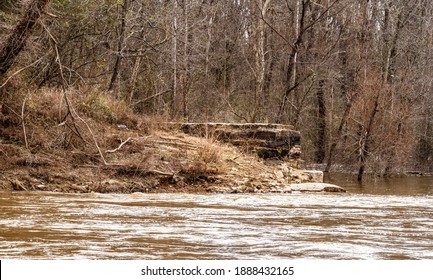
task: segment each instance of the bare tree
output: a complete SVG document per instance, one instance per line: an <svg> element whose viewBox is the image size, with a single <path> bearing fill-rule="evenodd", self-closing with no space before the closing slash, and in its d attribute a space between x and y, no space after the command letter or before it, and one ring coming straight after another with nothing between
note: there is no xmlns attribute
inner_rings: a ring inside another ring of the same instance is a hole
<svg viewBox="0 0 433 280"><path fill-rule="evenodd" d="M109 91L113 90L114 86L115 83L120 69L122 57L122 50L124 46L125 35L126 21L126 16L129 3L129 0L123 0L123 2L121 12L121 24L119 37L117 47L116 58L114 66L113 71L108 89Z"/></svg>
<svg viewBox="0 0 433 280"><path fill-rule="evenodd" d="M28 0L29 4L8 36L4 36L0 50L0 78L11 67L31 33L34 46L18 62L26 65L21 78L38 86L61 86L66 79L69 86L87 85L116 91L117 96L125 98L136 112L146 114L163 114L168 117L200 121L254 122L269 121L293 124L303 135L305 161L326 163L325 172L335 163L349 165L362 177L366 173L387 174L405 166L420 168L433 165L432 74L433 2L426 0L315 0L241 0L237 1L193 0L168 0L164 1L124 0L52 1L55 15L44 19L45 28L34 28L49 1ZM56 53L49 47L52 41L45 30L49 30L56 39ZM56 67L59 56L63 67Z"/></svg>
<svg viewBox="0 0 433 280"><path fill-rule="evenodd" d="M253 111L251 115L251 122L255 122L260 116L263 109L264 103L263 97L264 93L265 77L266 64L265 57L266 50L265 49L265 42L266 36L265 23L269 6L272 0L258 0L252 3L253 7L253 11L257 14L253 21L254 46L253 44L254 52L254 68L255 82L254 105Z"/></svg>

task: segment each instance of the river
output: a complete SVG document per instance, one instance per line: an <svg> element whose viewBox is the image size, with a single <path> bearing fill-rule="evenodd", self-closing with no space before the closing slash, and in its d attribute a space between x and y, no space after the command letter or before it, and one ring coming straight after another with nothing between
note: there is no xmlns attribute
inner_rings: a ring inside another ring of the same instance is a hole
<svg viewBox="0 0 433 280"><path fill-rule="evenodd" d="M433 177L412 177L383 180L368 180L362 185L357 184L354 178L337 174L326 180L348 188L349 194L216 194L199 195L187 194L69 194L26 192L0 193L0 258L37 259L274 259L433 259Z"/></svg>

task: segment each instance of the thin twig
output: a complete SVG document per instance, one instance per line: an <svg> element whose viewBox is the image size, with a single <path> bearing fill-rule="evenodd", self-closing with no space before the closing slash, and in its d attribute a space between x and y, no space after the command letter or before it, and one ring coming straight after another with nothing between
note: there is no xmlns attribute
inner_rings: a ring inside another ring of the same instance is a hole
<svg viewBox="0 0 433 280"><path fill-rule="evenodd" d="M19 114L9 106L6 104L4 104L2 105L13 113L18 117L21 118L21 115Z"/></svg>
<svg viewBox="0 0 433 280"><path fill-rule="evenodd" d="M155 94L144 99L136 101L134 103L130 103L133 105L131 106L136 106L137 104L146 102L154 98L169 92L171 91L167 90L165 91L163 91Z"/></svg>
<svg viewBox="0 0 433 280"><path fill-rule="evenodd" d="M68 114L71 118L74 129L71 129L77 136L85 142L88 143L83 137L80 132L75 122L75 119L73 113L72 115L72 110L73 108L71 103L67 95L67 93L68 92L64 91L64 99L66 103L67 109L67 113L64 118L63 122L65 122L67 118Z"/></svg>
<svg viewBox="0 0 433 280"><path fill-rule="evenodd" d="M12 78L16 75L23 71L24 70L30 67L31 67L43 59L46 56L42 56L42 57L30 64L18 70L9 76L6 80L1 86L0 84L0 89L4 87L10 80Z"/></svg>
<svg viewBox="0 0 433 280"><path fill-rule="evenodd" d="M23 130L25 145L26 149L29 149L28 140L27 141L26 130L25 123L24 119L25 119L24 113L25 109L25 105L27 101L28 97L28 94L24 99L21 110L21 121Z"/></svg>
<svg viewBox="0 0 433 280"><path fill-rule="evenodd" d="M96 138L92 130L85 120L79 116L72 105L72 104L69 105L71 106L70 108L72 111L80 121L84 123L92 137L92 138L100 156L104 164L105 165L109 165L105 159L105 158L100 148Z"/></svg>
<svg viewBox="0 0 433 280"><path fill-rule="evenodd" d="M245 117L237 113L235 109L232 106L229 99L230 99L229 93L227 93L226 100L226 102L229 108L231 113L235 115L237 117L244 120L246 122L248 122L248 119Z"/></svg>

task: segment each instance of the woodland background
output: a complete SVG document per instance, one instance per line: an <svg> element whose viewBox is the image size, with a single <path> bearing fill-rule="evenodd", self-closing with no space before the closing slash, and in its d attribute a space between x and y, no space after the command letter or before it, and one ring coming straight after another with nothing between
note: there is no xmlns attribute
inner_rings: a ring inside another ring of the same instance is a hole
<svg viewBox="0 0 433 280"><path fill-rule="evenodd" d="M82 92L103 91L124 102L138 114L161 116L170 121L261 122L290 124L302 133L303 158L310 163L321 163L328 170L334 164L353 166L371 173L385 175L414 169L426 172L433 172L433 1L429 0L144 0L38 0L24 1L0 0L0 45L3 52L14 29L32 7L39 14L26 44L9 69L0 68L1 96L15 90L52 88L77 89Z"/></svg>

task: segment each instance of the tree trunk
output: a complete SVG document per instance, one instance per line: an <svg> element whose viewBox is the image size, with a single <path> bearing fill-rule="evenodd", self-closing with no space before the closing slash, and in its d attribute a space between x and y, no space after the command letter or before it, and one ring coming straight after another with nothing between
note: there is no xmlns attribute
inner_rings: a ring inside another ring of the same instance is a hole
<svg viewBox="0 0 433 280"><path fill-rule="evenodd" d="M116 59L112 75L108 89L110 91L113 89L120 69L122 57L122 51L124 43L125 38L126 18L126 14L129 2L129 0L124 0L123 2L121 16L121 27L117 50Z"/></svg>
<svg viewBox="0 0 433 280"><path fill-rule="evenodd" d="M271 41L270 45L270 49L268 52L268 57L269 65L267 70L266 71L264 79L263 93L263 97L265 101L268 101L270 97L270 92L273 76L277 62L277 59L273 52L274 52L273 47L272 48L273 44ZM269 105L268 106L269 102L265 103L267 104L264 104L265 108L263 109L268 109ZM265 112L269 113L267 110Z"/></svg>
<svg viewBox="0 0 433 280"><path fill-rule="evenodd" d="M266 14L270 0L258 0L258 7L259 18L258 18L254 28L255 36L254 53L255 51L255 84L254 107L253 112L251 118L251 122L256 122L257 118L259 118L262 110L263 104L263 96L265 77L265 22Z"/></svg>
<svg viewBox="0 0 433 280"><path fill-rule="evenodd" d="M177 42L177 13L178 5L177 0L173 0L173 15L174 13L173 20L173 39L172 60L173 69L172 78L172 90L170 104L170 109L171 117L175 117L177 113L176 111L177 109L176 103L177 95L177 47L178 49Z"/></svg>
<svg viewBox="0 0 433 280"><path fill-rule="evenodd" d="M324 171L325 172L329 172L331 165L332 165L333 157L335 150L336 149L338 140L340 139L342 134L344 125L345 125L349 116L354 100L357 95L355 94L350 97L350 99L346 105L346 107L340 122L337 132L337 134L334 139L332 143L330 148L326 167Z"/></svg>
<svg viewBox="0 0 433 280"><path fill-rule="evenodd" d="M403 29L403 24L402 20L403 10L401 10L398 15L396 29L389 50L386 54L386 58L385 68L383 72L383 78L382 82L385 84L392 84L396 70L396 62L397 48L397 44L402 27ZM391 169L396 156L396 150L398 145L399 139L398 142L393 142L391 147L384 173L384 176L388 175ZM390 88L391 99L391 107L388 113L392 115L393 114L399 114L399 112L395 112L394 106L395 98L394 89ZM400 138L400 134L401 120L397 124L398 138ZM383 43L387 43L385 39Z"/></svg>
<svg viewBox="0 0 433 280"><path fill-rule="evenodd" d="M209 66L210 60L209 55L210 57L210 51L212 39L212 27L216 13L215 11L210 17L207 27L207 38L205 54L205 76L208 77L209 73Z"/></svg>
<svg viewBox="0 0 433 280"><path fill-rule="evenodd" d="M325 156L325 152L326 142L325 144L326 136L326 111L324 91L323 89L324 85L324 80L319 80L319 87L317 90L316 94L318 105L318 129L317 142L316 146L317 148L315 158L316 163L323 163Z"/></svg>
<svg viewBox="0 0 433 280"><path fill-rule="evenodd" d="M6 73L13 63L18 55L24 47L28 38L29 37L36 22L44 11L46 7L50 0L32 0L26 8L26 10L20 20L14 28L9 36L3 45L0 49L0 80L5 73Z"/></svg>
<svg viewBox="0 0 433 280"><path fill-rule="evenodd" d="M190 15L189 14L189 4L187 0L185 0L184 3L184 30L184 50L183 57L184 55L183 62L183 73L181 81L182 81L182 115L185 120L189 119L188 118L187 105L187 98L189 90L189 86L190 81L189 74L189 53L190 41L192 37L189 31L189 23L188 19Z"/></svg>
<svg viewBox="0 0 433 280"><path fill-rule="evenodd" d="M277 122L282 122L283 114L286 108L287 101L290 94L297 86L296 82L294 78L296 71L296 66L298 51L300 47L303 42L303 38L305 31L306 31L304 27L305 23L305 18L307 10L307 7L310 1L306 1L302 0L301 3L301 11L299 20L296 21L297 27L296 31L297 35L295 42L292 47L291 54L290 52L289 58L286 75L286 84L285 89L280 105L277 117ZM296 4L299 5L299 3Z"/></svg>
<svg viewBox="0 0 433 280"><path fill-rule="evenodd" d="M370 146L369 144L372 131L375 117L378 110L379 98L380 94L378 93L377 93L375 98L375 102L370 117L368 125L364 133L364 136L360 136L365 138L363 140L363 145L361 145L360 156L360 165L358 173L358 178L357 176L358 181L362 181L362 178L365 170L366 162L368 156L370 151Z"/></svg>

